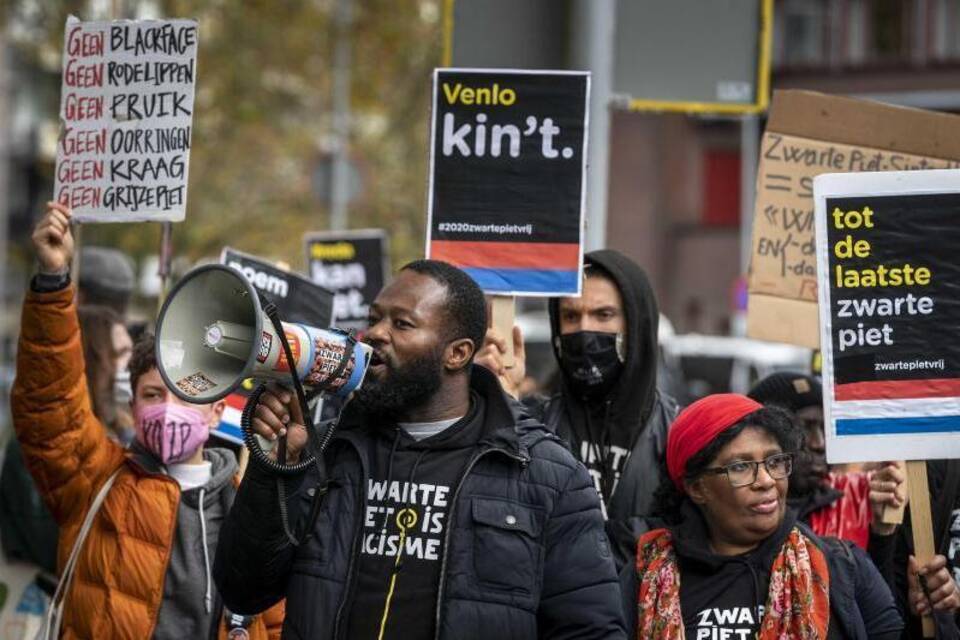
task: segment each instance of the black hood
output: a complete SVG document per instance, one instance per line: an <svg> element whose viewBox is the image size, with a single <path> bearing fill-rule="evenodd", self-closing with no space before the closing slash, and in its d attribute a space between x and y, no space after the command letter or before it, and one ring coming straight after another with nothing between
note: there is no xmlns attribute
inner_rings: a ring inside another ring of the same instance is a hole
<svg viewBox="0 0 960 640"><path fill-rule="evenodd" d="M585 254L584 263L607 274L616 284L622 296L625 314L627 352L623 370L611 396L612 401L608 421L611 429L619 429L627 432L622 440L632 442L648 419L655 405L658 356L658 334L659 312L654 292L643 269L624 255L614 250L599 250ZM549 303L552 343L555 355L559 359L559 298L551 298ZM576 404L583 411L583 401L570 393L565 377L563 398L576 411ZM593 405L594 410L603 408Z"/></svg>

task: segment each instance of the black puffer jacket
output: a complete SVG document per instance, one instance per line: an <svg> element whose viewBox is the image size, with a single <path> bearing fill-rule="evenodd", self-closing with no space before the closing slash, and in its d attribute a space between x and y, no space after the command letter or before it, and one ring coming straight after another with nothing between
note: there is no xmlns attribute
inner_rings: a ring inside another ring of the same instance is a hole
<svg viewBox="0 0 960 640"><path fill-rule="evenodd" d="M508 404L493 375L481 367L473 367L472 387L486 405L484 434L453 493L452 510L442 553L441 579L436 610L436 638L442 639L624 638L619 587L593 483L583 466L540 424L519 413L519 404ZM214 577L229 609L239 613L255 613L286 597L285 638L329 639L343 637L354 584L361 522L365 509L367 453L375 426L358 416L345 415L343 427L325 455L329 485L312 535L301 547L292 546L283 532L278 509L276 479L254 462L249 468L219 540ZM290 483L290 519L296 523L306 514L316 478L306 477Z"/></svg>
<svg viewBox="0 0 960 640"><path fill-rule="evenodd" d="M575 395L564 380L562 391L550 399L542 409L543 423L567 442L576 443L578 433L583 434L588 420L600 432L620 432L603 436L609 440L632 443L631 452L612 496L606 496L609 535L617 556L618 568L632 551L636 519L650 515L653 505L653 495L665 475L663 463L669 426L677 414L677 402L657 390L659 310L653 291L643 270L620 253L610 250L598 250L585 255L585 262L603 270L615 281L622 297L626 323L626 355L622 372L615 388L604 402L588 403ZM559 360L558 340L560 324L558 299L551 299L549 308L554 350Z"/></svg>

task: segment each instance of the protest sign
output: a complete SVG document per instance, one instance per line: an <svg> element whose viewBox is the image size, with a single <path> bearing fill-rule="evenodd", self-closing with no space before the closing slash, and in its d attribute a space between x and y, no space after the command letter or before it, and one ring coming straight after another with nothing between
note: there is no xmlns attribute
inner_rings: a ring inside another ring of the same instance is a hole
<svg viewBox="0 0 960 640"><path fill-rule="evenodd" d="M165 20L82 22L72 17L66 22L60 111L61 129L57 147L54 200L73 209L76 222L182 221L185 217L198 39L197 22L190 20Z"/></svg>
<svg viewBox="0 0 960 640"><path fill-rule="evenodd" d="M579 295L581 279L589 86L590 74L577 72L457 69L436 69L434 75L426 256L456 265L471 275L487 293L515 296Z"/></svg>
<svg viewBox="0 0 960 640"><path fill-rule="evenodd" d="M960 458L960 337L955 330L960 320L960 219L960 170L824 175L814 180L821 333L828 460L832 463Z"/></svg>
<svg viewBox="0 0 960 640"><path fill-rule="evenodd" d="M337 232L318 232L308 233L305 238L307 270L312 281L335 293L333 312L334 322L340 328L361 330L366 328L370 304L385 284L389 268L388 245L385 231L380 229L369 229Z"/></svg>
<svg viewBox="0 0 960 640"><path fill-rule="evenodd" d="M304 324L321 328L331 326L335 294L298 274L283 270L262 259L225 247L221 254L221 263L240 271L263 296L275 304L283 321ZM253 380L247 380L239 390L225 397L225 406L220 423L213 433L219 437L237 444L242 444L242 433L240 425L241 414L248 395L254 388Z"/></svg>
<svg viewBox="0 0 960 640"><path fill-rule="evenodd" d="M814 181L819 306L824 370L824 393L828 461L832 463L906 459L914 551L921 566L934 557L935 548L925 459L960 458L960 341L955 330L960 315L960 267L955 258L960 247L960 171L954 170L820 175ZM935 635L931 618L923 618L924 638Z"/></svg>
<svg viewBox="0 0 960 640"><path fill-rule="evenodd" d="M333 315L333 292L299 274L278 268L268 261L225 246L221 254L221 263L240 271L260 293L276 305L282 320L286 322L301 323L321 328L331 326Z"/></svg>
<svg viewBox="0 0 960 640"><path fill-rule="evenodd" d="M817 275L815 255L812 189L814 177L821 173L891 171L923 169L942 169L960 167L960 116L891 106L862 100L792 90L775 92L766 131L761 144L750 268L747 334L751 337L787 342L814 348L819 346L817 303Z"/></svg>

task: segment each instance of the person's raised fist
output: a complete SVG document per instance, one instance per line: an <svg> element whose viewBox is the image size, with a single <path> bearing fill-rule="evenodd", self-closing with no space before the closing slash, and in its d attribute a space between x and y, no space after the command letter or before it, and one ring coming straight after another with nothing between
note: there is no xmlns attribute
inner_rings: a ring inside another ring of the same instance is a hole
<svg viewBox="0 0 960 640"><path fill-rule="evenodd" d="M70 228L71 210L66 206L53 202L48 202L46 213L37 225L32 235L32 240L37 256L41 273L50 274L57 274L64 273L69 270L74 250L74 239Z"/></svg>

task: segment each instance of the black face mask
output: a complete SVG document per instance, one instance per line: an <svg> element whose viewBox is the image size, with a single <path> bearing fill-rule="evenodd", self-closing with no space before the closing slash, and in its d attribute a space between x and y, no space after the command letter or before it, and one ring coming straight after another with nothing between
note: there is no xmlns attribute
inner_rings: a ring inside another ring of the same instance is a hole
<svg viewBox="0 0 960 640"><path fill-rule="evenodd" d="M623 355L622 334L590 331L581 331L559 336L559 364L573 392L584 397L595 398L604 396L612 389L619 377L623 367Z"/></svg>

